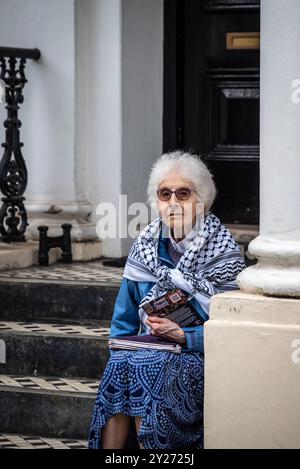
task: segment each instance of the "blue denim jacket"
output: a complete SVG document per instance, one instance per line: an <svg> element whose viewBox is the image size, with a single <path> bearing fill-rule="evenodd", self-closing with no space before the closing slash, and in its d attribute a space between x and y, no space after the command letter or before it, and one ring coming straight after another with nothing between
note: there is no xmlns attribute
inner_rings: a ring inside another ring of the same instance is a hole
<svg viewBox="0 0 300 469"><path fill-rule="evenodd" d="M154 284L154 282L137 282L123 277L119 291L115 303L111 326L110 337L113 338L126 335L134 335L138 334L140 327L140 319L138 313L138 307L143 298L145 297ZM191 352L199 352L204 353L203 332L203 325L192 327L182 327L185 332L187 343L181 350ZM169 255L167 248L168 238L163 238L160 236L159 240L158 253L162 264L174 269L175 266ZM204 321L208 320L208 316L202 307L193 297L190 301Z"/></svg>

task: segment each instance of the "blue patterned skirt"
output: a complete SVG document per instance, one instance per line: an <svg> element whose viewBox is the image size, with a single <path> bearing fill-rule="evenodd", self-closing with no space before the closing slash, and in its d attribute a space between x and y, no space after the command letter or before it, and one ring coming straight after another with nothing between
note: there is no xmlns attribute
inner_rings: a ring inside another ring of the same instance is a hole
<svg viewBox="0 0 300 469"><path fill-rule="evenodd" d="M150 350L127 351L119 350L113 352L107 364L100 384L93 411L90 429L88 448L98 450L101 446L101 430L110 418L119 413L135 417L142 416L140 429L137 435L137 439L145 449L174 449L185 448L196 449L203 448L203 405L204 383L204 356L197 352L183 352L179 354L164 351Z"/></svg>

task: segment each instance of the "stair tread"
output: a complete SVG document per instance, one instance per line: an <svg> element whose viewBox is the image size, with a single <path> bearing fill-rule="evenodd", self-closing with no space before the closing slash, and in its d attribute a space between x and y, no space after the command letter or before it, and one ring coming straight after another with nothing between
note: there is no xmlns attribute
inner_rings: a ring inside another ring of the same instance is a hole
<svg viewBox="0 0 300 469"><path fill-rule="evenodd" d="M91 261L82 263L80 261L69 264L56 263L47 267L34 266L26 268L6 270L0 272L0 282L20 283L24 282L41 283L77 284L88 285L101 285L103 284L115 286L119 286L124 269L120 267L111 267L103 265L103 259L101 260Z"/></svg>
<svg viewBox="0 0 300 469"><path fill-rule="evenodd" d="M38 376L26 374L27 375L0 374L0 391L11 390L11 388L22 391L27 390L45 391L49 392L58 393L66 392L71 393L87 393L95 396L98 389L100 380L91 378L68 378L62 377Z"/></svg>
<svg viewBox="0 0 300 469"><path fill-rule="evenodd" d="M87 449L87 442L86 440L59 438L49 438L37 436L7 433L0 433L0 449Z"/></svg>
<svg viewBox="0 0 300 469"><path fill-rule="evenodd" d="M83 263L58 264L45 268L37 266L29 268L0 272L0 301L1 305L0 328L1 361L0 366L0 409L1 419L0 448L42 448L79 448L86 449L88 443L83 440L87 435L94 403L106 362L109 356L108 342L112 314L118 289L122 276L123 268L104 267L100 261Z"/></svg>
<svg viewBox="0 0 300 469"><path fill-rule="evenodd" d="M48 335L54 335L78 337L88 337L108 339L110 331L110 327L101 327L101 321L97 322L97 321L87 323L84 325L73 324L37 322L11 321L0 321L0 334L7 333L24 333Z"/></svg>
<svg viewBox="0 0 300 469"><path fill-rule="evenodd" d="M85 326L31 322L0 321L0 343L2 347L0 369L1 374L33 374L74 378L78 377L93 378L99 378L109 356L108 340L110 333L110 329L106 327L101 327L101 322Z"/></svg>

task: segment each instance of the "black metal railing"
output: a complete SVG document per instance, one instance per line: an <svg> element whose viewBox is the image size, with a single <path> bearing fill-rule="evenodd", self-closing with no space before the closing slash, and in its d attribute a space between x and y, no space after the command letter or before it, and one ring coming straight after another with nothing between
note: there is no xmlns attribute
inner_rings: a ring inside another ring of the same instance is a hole
<svg viewBox="0 0 300 469"><path fill-rule="evenodd" d="M5 134L4 152L0 164L0 190L4 197L1 199L3 203L0 210L0 241L8 243L13 242L26 242L25 233L27 225L27 215L24 203L25 198L23 195L26 189L28 178L26 165L21 150L24 144L20 142L20 128L22 124L18 116L19 109L24 100L23 95L23 89L27 81L25 74L26 59L37 60L40 58L41 54L38 49L28 49L4 47L0 47L0 84L4 93L7 113L7 117L4 122Z"/></svg>

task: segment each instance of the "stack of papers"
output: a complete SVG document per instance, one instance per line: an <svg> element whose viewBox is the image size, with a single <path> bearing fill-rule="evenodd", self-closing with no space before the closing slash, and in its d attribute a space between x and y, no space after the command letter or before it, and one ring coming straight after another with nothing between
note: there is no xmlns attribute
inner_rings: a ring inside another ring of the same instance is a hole
<svg viewBox="0 0 300 469"><path fill-rule="evenodd" d="M109 338L109 348L112 349L135 350L142 349L152 349L172 352L175 353L181 353L182 347L178 343L169 341L164 339L159 336L155 336L151 334L146 335L126 336L115 338Z"/></svg>

